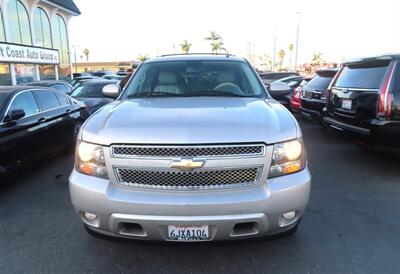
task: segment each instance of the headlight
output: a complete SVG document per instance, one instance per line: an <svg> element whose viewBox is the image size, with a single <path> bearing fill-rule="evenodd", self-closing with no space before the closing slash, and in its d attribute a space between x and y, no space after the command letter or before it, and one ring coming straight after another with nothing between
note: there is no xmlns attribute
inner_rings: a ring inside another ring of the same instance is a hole
<svg viewBox="0 0 400 274"><path fill-rule="evenodd" d="M272 160L270 169L269 174L269 178L285 175L300 171L305 168L305 161L306 163L304 147L301 139L281 143L275 144L273 150Z"/></svg>
<svg viewBox="0 0 400 274"><path fill-rule="evenodd" d="M81 141L77 143L76 156L76 169L80 172L85 174L103 178L108 178L107 170L105 165L104 152L103 147L99 145L92 144Z"/></svg>

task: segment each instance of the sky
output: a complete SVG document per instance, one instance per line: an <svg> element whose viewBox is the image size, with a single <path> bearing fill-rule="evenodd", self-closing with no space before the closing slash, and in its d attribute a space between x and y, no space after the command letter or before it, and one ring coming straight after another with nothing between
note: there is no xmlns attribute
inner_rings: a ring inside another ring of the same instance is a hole
<svg viewBox="0 0 400 274"><path fill-rule="evenodd" d="M326 61L338 62L349 58L386 53L400 52L400 0L359 1L355 0L316 1L312 0L285 0L269 1L248 0L244 1L230 0L118 0L74 0L83 14L71 19L69 27L70 45L75 45L79 61L85 48L89 49L89 61L126 61L135 60L140 55L146 54L152 57L164 54L179 53L181 41L188 40L192 45L191 52L211 52L209 42L204 40L210 31L216 31L223 39L225 48L231 53L243 57L266 55L273 56L274 42L274 30L276 30L276 50L286 50L287 61L290 57L288 47L290 43L296 44L296 29L299 21L299 45L298 49L299 63L310 61L312 54L320 52ZM300 12L299 17L295 12Z"/></svg>

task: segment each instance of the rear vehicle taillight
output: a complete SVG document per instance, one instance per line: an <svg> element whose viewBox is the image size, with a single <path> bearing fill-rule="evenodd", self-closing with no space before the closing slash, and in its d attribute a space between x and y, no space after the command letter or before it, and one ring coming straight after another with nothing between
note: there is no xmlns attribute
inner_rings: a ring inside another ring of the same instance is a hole
<svg viewBox="0 0 400 274"><path fill-rule="evenodd" d="M293 111L297 111L298 108L300 108L300 96L302 91L302 87L300 86L295 89L294 88L293 96L290 103Z"/></svg>
<svg viewBox="0 0 400 274"><path fill-rule="evenodd" d="M333 78L328 87L324 95L325 98L324 99L321 95L321 98L326 100L328 102L331 96L332 87L333 87L342 71L344 67L343 65L342 65L336 74Z"/></svg>
<svg viewBox="0 0 400 274"><path fill-rule="evenodd" d="M390 118L392 114L393 97L393 93L390 89L390 87L392 80L394 69L394 62L392 62L389 67L380 90L379 94L377 110L377 116L380 118Z"/></svg>

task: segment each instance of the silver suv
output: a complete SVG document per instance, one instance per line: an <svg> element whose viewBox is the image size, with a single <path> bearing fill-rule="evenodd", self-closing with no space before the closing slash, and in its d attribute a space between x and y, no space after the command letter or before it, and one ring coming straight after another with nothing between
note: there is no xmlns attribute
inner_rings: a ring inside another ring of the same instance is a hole
<svg viewBox="0 0 400 274"><path fill-rule="evenodd" d="M70 177L70 195L74 207L90 233L137 239L177 241L200 241L241 239L282 233L289 234L295 232L308 202L311 180L306 161L301 131L294 117L281 105L271 98L260 79L246 60L229 55L176 55L156 58L143 63L136 71L121 94L117 85L109 85L103 88L104 95L118 99L96 112L83 126L78 138L75 167ZM287 92L288 87L284 82L270 85L270 93Z"/></svg>

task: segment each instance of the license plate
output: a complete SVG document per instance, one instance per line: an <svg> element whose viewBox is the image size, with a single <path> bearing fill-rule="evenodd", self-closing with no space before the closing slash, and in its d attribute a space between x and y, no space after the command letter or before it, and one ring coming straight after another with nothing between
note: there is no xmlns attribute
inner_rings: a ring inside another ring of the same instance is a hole
<svg viewBox="0 0 400 274"><path fill-rule="evenodd" d="M342 109L344 109L351 110L352 108L352 100L344 99L342 99Z"/></svg>
<svg viewBox="0 0 400 274"><path fill-rule="evenodd" d="M208 240L209 238L209 229L208 225L194 226L181 226L169 225L168 228L168 238L169 240L180 241L201 241Z"/></svg>

